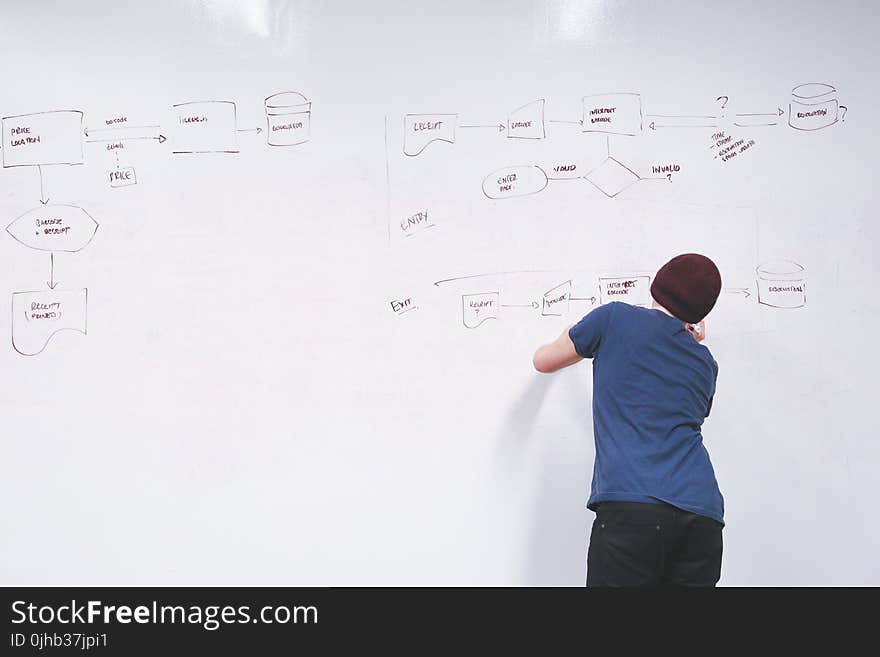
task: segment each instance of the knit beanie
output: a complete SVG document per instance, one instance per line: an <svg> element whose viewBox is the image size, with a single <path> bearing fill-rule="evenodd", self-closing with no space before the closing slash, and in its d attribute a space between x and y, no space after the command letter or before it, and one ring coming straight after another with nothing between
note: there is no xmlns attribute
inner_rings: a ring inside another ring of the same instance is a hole
<svg viewBox="0 0 880 657"><path fill-rule="evenodd" d="M660 268L653 281L650 290L654 299L677 318L688 323L698 323L709 313L714 306L720 293L722 285L720 273L713 261L702 255L690 253L676 256Z"/></svg>

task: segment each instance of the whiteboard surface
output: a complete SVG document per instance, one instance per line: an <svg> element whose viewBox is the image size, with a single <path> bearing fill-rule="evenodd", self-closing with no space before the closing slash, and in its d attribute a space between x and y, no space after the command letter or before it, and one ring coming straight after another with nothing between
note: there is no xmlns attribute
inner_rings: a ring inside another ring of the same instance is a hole
<svg viewBox="0 0 880 657"><path fill-rule="evenodd" d="M639 303L654 271L678 252L699 251L717 260L726 286L709 320L709 346L720 365L717 396L703 432L727 506L722 585L879 585L880 534L871 512L878 464L877 350L868 343L880 318L874 176L878 10L869 3L777 2L452 1L437 5L214 0L117 2L7 4L0 32L5 68L0 112L3 117L0 272L7 330L2 366L2 575L4 584L583 585L590 512L585 510L593 459L589 363L546 377L531 370L531 352L600 303L619 298Z"/></svg>

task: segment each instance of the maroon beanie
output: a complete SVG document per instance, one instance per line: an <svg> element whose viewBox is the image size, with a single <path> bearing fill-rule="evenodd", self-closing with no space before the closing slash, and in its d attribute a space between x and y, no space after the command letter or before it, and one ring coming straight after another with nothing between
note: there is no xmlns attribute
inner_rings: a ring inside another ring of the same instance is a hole
<svg viewBox="0 0 880 657"><path fill-rule="evenodd" d="M709 313L714 306L720 293L722 284L719 270L712 260L702 255L690 253L677 256L660 268L655 277L650 289L653 298L677 318L689 323L698 323Z"/></svg>

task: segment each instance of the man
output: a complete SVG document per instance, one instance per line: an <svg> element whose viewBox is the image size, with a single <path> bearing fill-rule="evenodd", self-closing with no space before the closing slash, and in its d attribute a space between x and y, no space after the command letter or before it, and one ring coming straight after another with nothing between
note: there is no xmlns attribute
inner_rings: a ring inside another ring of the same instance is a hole
<svg viewBox="0 0 880 657"><path fill-rule="evenodd" d="M587 561L587 586L714 586L720 577L724 504L707 450L702 443L701 425L711 409L719 366L702 342L705 337L705 317L714 306L721 289L721 274L708 257L685 253L672 259L658 271L650 288L654 303L651 309L615 302L597 307L553 342L539 348L532 359L536 370L549 374L587 358L593 359L593 418L595 457L592 485L587 507L597 513L592 528Z"/></svg>

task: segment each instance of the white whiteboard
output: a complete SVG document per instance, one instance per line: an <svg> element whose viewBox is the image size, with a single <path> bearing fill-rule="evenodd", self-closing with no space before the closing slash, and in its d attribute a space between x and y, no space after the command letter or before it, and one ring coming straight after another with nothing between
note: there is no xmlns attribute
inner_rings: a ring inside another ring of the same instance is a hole
<svg viewBox="0 0 880 657"><path fill-rule="evenodd" d="M872 500L880 453L872 331L880 319L875 182L878 10L868 3L515 1L414 6L401 3L194 0L182 2L7 3L0 31L4 70L0 256L6 347L1 349L3 584L583 584L590 513L584 509L592 467L589 363L548 378L531 370L531 352L597 305L617 298L640 304L655 269L678 252L701 251L718 262L726 289L709 319L709 346L720 365L718 393L703 432L727 505L722 585L879 585L880 531L872 520Z"/></svg>

